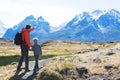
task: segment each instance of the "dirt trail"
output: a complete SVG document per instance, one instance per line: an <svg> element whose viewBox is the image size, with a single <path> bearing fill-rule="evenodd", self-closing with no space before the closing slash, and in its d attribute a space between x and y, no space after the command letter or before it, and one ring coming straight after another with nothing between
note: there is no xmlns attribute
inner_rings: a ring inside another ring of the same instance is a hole
<svg viewBox="0 0 120 80"><path fill-rule="evenodd" d="M10 80L33 80L33 79L37 73L38 72L34 72L33 67L34 69L35 61L31 61L30 63L29 61L29 67L30 71L25 73L24 72L18 75L14 75ZM40 67L49 62L53 59L50 58L48 59L40 60L39 63L40 63L39 66ZM24 68L24 65L21 67Z"/></svg>

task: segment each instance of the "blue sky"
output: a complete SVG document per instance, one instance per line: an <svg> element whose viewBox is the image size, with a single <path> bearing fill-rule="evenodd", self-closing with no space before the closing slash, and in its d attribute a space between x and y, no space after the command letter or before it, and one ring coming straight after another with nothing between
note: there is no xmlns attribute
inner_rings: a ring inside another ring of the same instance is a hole
<svg viewBox="0 0 120 80"><path fill-rule="evenodd" d="M104 10L116 9L116 10L120 11L120 0L0 0L0 21L2 21L5 25L5 27L12 27L20 22L26 17L30 15L32 15L36 18L40 16L44 16L42 17L47 21L53 26L57 26L63 23L63 22L67 22L71 20L77 14L79 14L83 12L84 11L93 11L97 9Z"/></svg>

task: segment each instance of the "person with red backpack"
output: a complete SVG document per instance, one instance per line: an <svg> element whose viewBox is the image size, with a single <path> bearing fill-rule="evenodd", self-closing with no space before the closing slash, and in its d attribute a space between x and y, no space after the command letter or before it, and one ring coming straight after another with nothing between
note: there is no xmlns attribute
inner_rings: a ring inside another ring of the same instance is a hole
<svg viewBox="0 0 120 80"><path fill-rule="evenodd" d="M20 45L21 51L21 55L18 65L16 72L17 75L21 70L21 68L24 58L25 60L25 72L29 72L30 71L29 68L29 61L28 52L31 45L30 40L30 32L36 28L31 27L31 25L26 25L26 27L24 28L22 28L22 43Z"/></svg>

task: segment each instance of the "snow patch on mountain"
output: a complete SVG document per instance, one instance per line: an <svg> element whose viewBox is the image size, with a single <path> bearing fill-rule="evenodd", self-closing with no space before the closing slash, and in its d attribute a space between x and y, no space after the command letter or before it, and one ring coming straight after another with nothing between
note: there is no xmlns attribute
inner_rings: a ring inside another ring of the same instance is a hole
<svg viewBox="0 0 120 80"><path fill-rule="evenodd" d="M90 13L90 14L92 18L96 20L100 18L99 17L107 12L108 11L103 10L105 11L100 10L96 10Z"/></svg>
<svg viewBox="0 0 120 80"><path fill-rule="evenodd" d="M103 34L107 32L106 28L105 28L101 25L98 24L99 30L100 28L101 33L103 33Z"/></svg>
<svg viewBox="0 0 120 80"><path fill-rule="evenodd" d="M65 27L68 22L65 22L63 23L57 27L51 27L51 33L54 32L58 31L63 28Z"/></svg>
<svg viewBox="0 0 120 80"><path fill-rule="evenodd" d="M110 10L109 9L108 13L114 16L119 16L120 18L120 12L114 9Z"/></svg>
<svg viewBox="0 0 120 80"><path fill-rule="evenodd" d="M81 14L77 14L73 20L74 20L74 22L72 26L73 26L77 24L78 24L78 22L82 20L83 18L84 20L84 16Z"/></svg>

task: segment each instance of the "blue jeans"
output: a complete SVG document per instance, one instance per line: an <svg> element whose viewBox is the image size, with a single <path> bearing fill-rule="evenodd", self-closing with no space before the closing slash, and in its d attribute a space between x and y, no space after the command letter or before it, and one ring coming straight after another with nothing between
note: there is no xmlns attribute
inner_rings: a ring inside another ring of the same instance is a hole
<svg viewBox="0 0 120 80"><path fill-rule="evenodd" d="M29 70L29 64L28 60L29 62L28 52L29 48L28 47L25 43L23 43L20 45L21 49L21 55L18 65L17 70L20 70L24 59L25 59L25 70Z"/></svg>

